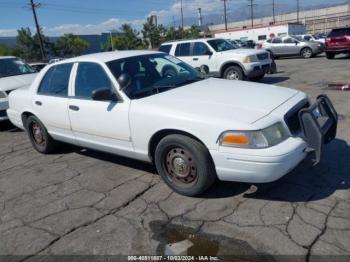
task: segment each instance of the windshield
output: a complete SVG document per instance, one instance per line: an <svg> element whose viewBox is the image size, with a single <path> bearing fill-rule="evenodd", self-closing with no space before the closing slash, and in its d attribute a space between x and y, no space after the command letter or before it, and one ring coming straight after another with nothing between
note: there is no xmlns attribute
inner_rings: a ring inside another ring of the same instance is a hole
<svg viewBox="0 0 350 262"><path fill-rule="evenodd" d="M107 63L107 65L117 80L123 73L131 77L131 82L124 90L125 94L131 99L136 99L152 95L182 86L186 84L198 81L202 79L198 71L175 57L165 54L154 54L150 55L147 55L131 57L115 60Z"/></svg>
<svg viewBox="0 0 350 262"><path fill-rule="evenodd" d="M209 40L207 41L213 49L217 52L228 51L228 50L237 49L233 44L228 41L227 41L224 39L212 39L214 40Z"/></svg>
<svg viewBox="0 0 350 262"><path fill-rule="evenodd" d="M8 58L4 59L0 59L0 78L3 77L15 76L17 75L30 74L35 73L35 70L30 67L29 65L24 63L20 60L16 58Z"/></svg>

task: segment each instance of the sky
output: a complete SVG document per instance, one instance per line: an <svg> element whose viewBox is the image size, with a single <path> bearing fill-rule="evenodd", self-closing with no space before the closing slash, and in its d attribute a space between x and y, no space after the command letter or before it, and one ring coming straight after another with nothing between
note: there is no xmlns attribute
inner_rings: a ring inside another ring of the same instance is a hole
<svg viewBox="0 0 350 262"><path fill-rule="evenodd" d="M58 36L65 33L84 34L97 34L111 30L116 30L124 23L130 23L137 29L141 28L147 17L153 14L157 15L159 22L167 25L171 24L173 20L180 21L180 0L59 0L33 0L41 5L37 10L39 22L44 31L45 35L52 36ZM30 27L34 32L34 21L32 13L28 5L29 0L0 0L0 36L16 36L18 28L25 27ZM210 13L219 13L223 12L223 4L222 0L183 0L184 17L193 17L197 15L197 8L201 6L203 15ZM248 0L227 0L227 5L229 10L233 10L236 6L247 4ZM321 0L300 0L302 6L323 3L325 2ZM278 9L278 4L295 4L297 0L275 0ZM258 7L260 3L266 3L273 0L254 0ZM344 2L344 0L327 0L327 3L331 3Z"/></svg>

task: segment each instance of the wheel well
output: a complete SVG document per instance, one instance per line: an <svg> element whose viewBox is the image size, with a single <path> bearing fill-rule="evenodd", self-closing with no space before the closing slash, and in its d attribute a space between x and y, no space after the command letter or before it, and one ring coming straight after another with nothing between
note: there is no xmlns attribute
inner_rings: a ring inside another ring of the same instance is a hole
<svg viewBox="0 0 350 262"><path fill-rule="evenodd" d="M235 66L239 67L242 71L242 72L244 76L244 71L242 67L237 63L233 62L229 62L225 64L221 67L220 74L221 79L224 75L225 70L229 67L231 66Z"/></svg>
<svg viewBox="0 0 350 262"><path fill-rule="evenodd" d="M149 151L148 149L149 155L152 161L154 160L155 151L157 146L162 139L167 136L177 134L187 136L196 140L202 144L206 147L204 143L199 139L193 135L187 132L179 130L171 129L167 129L159 131L153 135L149 143Z"/></svg>
<svg viewBox="0 0 350 262"><path fill-rule="evenodd" d="M27 120L30 116L34 115L33 113L29 112L23 112L21 116L24 129L26 129L26 124Z"/></svg>

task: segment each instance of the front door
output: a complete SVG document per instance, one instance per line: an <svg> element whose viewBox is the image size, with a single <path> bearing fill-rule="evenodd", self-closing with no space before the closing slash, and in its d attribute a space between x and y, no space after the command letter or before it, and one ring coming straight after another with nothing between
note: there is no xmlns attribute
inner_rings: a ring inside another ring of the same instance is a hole
<svg viewBox="0 0 350 262"><path fill-rule="evenodd" d="M205 43L201 42L194 42L193 45L192 66L196 68L199 68L204 65L208 67L210 73L216 71L214 57L213 53Z"/></svg>
<svg viewBox="0 0 350 262"><path fill-rule="evenodd" d="M82 62L75 65L75 79L73 82L73 91L68 104L70 117L73 131L80 146L82 146L129 156L131 156L132 148L130 133L128 116L129 106L129 102L117 97L108 101L98 101L92 100L92 92L97 89L108 88L114 92L116 91L110 78L106 72L107 68L104 68L101 64L90 62Z"/></svg>

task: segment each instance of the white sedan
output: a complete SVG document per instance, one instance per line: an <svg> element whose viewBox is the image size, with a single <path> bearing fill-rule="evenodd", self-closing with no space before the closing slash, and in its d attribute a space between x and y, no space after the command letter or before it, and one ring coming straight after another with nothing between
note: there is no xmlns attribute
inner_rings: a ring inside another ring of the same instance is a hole
<svg viewBox="0 0 350 262"><path fill-rule="evenodd" d="M82 56L62 61L45 67L39 74L30 88L16 90L10 94L8 115L13 124L26 130L35 149L43 154L53 152L58 141L62 141L84 147L111 153L149 162L154 162L159 173L167 184L177 192L189 196L198 195L210 187L217 178L221 180L257 183L274 181L286 174L304 159L308 151L313 150L316 154L316 161L320 161L322 145L332 140L336 136L337 114L327 96L320 96L312 106L305 94L296 90L262 84L200 77L197 71L177 58L159 52L145 51L121 51Z"/></svg>

